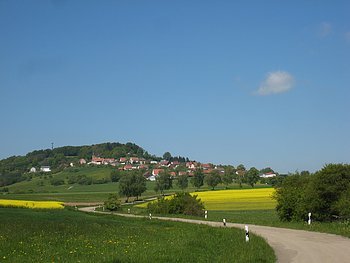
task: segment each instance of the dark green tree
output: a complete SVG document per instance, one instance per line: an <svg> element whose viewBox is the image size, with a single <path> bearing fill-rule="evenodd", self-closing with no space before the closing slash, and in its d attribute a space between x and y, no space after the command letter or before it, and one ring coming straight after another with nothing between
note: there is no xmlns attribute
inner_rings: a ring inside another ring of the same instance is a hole
<svg viewBox="0 0 350 263"><path fill-rule="evenodd" d="M350 185L350 165L346 164L329 164L313 175L301 175L298 173L285 178L280 188L276 190L275 197L277 201L277 210L279 217L283 220L306 220L310 211L314 220L321 221L332 221L338 219L343 219L350 218L349 199L350 195L349 191Z"/></svg>
<svg viewBox="0 0 350 263"><path fill-rule="evenodd" d="M112 170L110 174L110 178L112 182L118 182L121 176L121 172L118 170Z"/></svg>
<svg viewBox="0 0 350 263"><path fill-rule="evenodd" d="M177 184L179 188L183 190L187 188L188 186L188 175L186 174L182 174L184 175L179 175L177 178Z"/></svg>
<svg viewBox="0 0 350 263"><path fill-rule="evenodd" d="M121 203L117 194L110 194L108 200L104 202L104 204L105 208L111 211L113 211L120 210L121 206Z"/></svg>
<svg viewBox="0 0 350 263"><path fill-rule="evenodd" d="M306 216L308 212L306 207L305 196L305 190L310 180L310 176L302 176L298 173L287 176L280 187L275 190L274 198L277 202L276 210L279 217L282 221L300 220Z"/></svg>
<svg viewBox="0 0 350 263"><path fill-rule="evenodd" d="M246 169L244 165L243 164L239 164L236 169L240 171L246 171Z"/></svg>
<svg viewBox="0 0 350 263"><path fill-rule="evenodd" d="M214 170L213 171L206 175L205 178L205 182L206 182L208 186L212 187L212 190L214 190L216 186L220 183L221 183L221 178L219 173L217 172L219 171Z"/></svg>
<svg viewBox="0 0 350 263"><path fill-rule="evenodd" d="M259 170L258 170L254 167L253 167L248 170L248 171L245 175L245 179L246 183L250 185L252 187L254 187L254 183L255 185L259 180Z"/></svg>
<svg viewBox="0 0 350 263"><path fill-rule="evenodd" d="M169 189L172 188L172 179L170 173L166 172L168 171L162 171L164 172L160 172L158 176L156 178L156 184L154 189L157 193L159 190L161 194L164 195L164 191Z"/></svg>
<svg viewBox="0 0 350 263"><path fill-rule="evenodd" d="M121 177L119 181L119 194L126 197L126 202L128 202L130 197L135 196L137 200L138 198L146 189L146 180L142 175L137 173L138 172L133 172L128 174Z"/></svg>
<svg viewBox="0 0 350 263"><path fill-rule="evenodd" d="M169 161L171 160L172 156L170 152L165 152L163 155L163 159Z"/></svg>
<svg viewBox="0 0 350 263"><path fill-rule="evenodd" d="M306 204L308 208L313 214L313 218L320 221L331 221L341 216L346 216L343 211L338 210L343 206L339 204L346 204L347 191L350 187L350 165L346 164L328 164L321 170L315 173L306 190L305 197L306 195Z"/></svg>
<svg viewBox="0 0 350 263"><path fill-rule="evenodd" d="M191 184L198 189L202 186L204 185L204 177L203 170L201 169L196 169L194 173L194 175L191 179Z"/></svg>
<svg viewBox="0 0 350 263"><path fill-rule="evenodd" d="M234 174L234 168L231 166L226 166L224 169L225 173L221 175L221 180L223 184L225 184L226 189L229 187L227 186L233 182Z"/></svg>

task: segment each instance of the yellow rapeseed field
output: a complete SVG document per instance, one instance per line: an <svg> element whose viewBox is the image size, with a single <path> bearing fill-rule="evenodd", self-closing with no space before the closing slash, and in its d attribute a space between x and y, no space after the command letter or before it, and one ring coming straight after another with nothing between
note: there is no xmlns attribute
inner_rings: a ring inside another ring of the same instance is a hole
<svg viewBox="0 0 350 263"><path fill-rule="evenodd" d="M272 199L272 195L274 192L274 188L261 188L257 189L250 189L228 190L211 191L191 193L198 195L198 197L204 202L206 209L211 210L251 210L274 209L276 205L276 201Z"/></svg>
<svg viewBox="0 0 350 263"><path fill-rule="evenodd" d="M276 205L276 201L272 199L272 194L276 191L272 188L260 188L258 189L247 189L225 190L198 192L190 193L193 195L197 195L203 202L207 210L255 210L274 209ZM142 208L146 208L148 203L143 203L135 206Z"/></svg>
<svg viewBox="0 0 350 263"><path fill-rule="evenodd" d="M9 200L3 199L5 200L0 200L0 207L20 207L38 209L60 209L64 208L63 204L62 202L50 201L36 201L16 200Z"/></svg>

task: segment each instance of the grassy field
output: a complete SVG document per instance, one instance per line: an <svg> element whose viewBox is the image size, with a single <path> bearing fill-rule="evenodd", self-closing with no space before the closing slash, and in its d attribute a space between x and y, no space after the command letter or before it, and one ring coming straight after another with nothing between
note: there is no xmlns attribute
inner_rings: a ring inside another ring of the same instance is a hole
<svg viewBox="0 0 350 263"><path fill-rule="evenodd" d="M206 226L183 223L141 219L132 219L108 215L85 214L85 213L67 210L40 210L5 208L0 208L0 262L7 262L233 262L275 262L275 256L273 251L262 238L252 235L249 243L245 243L243 230L223 228L214 228Z"/></svg>
<svg viewBox="0 0 350 263"><path fill-rule="evenodd" d="M95 179L109 178L112 168L101 166L95 167L84 167L70 168L56 174L50 175L42 174L32 178L30 181L24 181L8 186L9 194L0 195L0 199L37 200L71 202L102 202L106 200L111 193L117 193L119 188L119 184L110 182L110 183L85 185L75 184L68 184L68 178L71 176L85 175ZM154 191L155 182L147 181L147 190L143 193L141 198L160 195ZM53 178L63 179L66 183L63 185L53 186L49 181ZM176 185L175 181L172 189L165 191L166 195L180 190ZM238 189L239 187L236 183L229 186L230 189ZM190 185L187 191L192 192L196 191L196 189ZM207 186L203 186L200 191L208 191L210 190ZM224 189L224 185L219 185L216 190ZM266 187L266 185L257 185L256 188ZM243 184L243 188L251 188L248 186Z"/></svg>

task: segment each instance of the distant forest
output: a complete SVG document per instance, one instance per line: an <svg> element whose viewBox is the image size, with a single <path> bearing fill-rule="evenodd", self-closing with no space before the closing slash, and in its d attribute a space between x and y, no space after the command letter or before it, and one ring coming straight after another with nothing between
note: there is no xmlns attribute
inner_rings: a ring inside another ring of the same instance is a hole
<svg viewBox="0 0 350 263"><path fill-rule="evenodd" d="M6 159L0 160L0 187L12 184L26 179L26 174L32 166L38 168L42 166L50 166L53 172L57 172L69 166L70 162L78 162L79 159L83 158L87 160L90 160L93 154L100 157L107 158L115 158L117 159L121 157L132 156L147 159L159 160L162 158L150 154L142 148L135 144L130 142L125 144L117 143L105 143L87 146L67 146L51 149L33 151L24 156L13 156Z"/></svg>

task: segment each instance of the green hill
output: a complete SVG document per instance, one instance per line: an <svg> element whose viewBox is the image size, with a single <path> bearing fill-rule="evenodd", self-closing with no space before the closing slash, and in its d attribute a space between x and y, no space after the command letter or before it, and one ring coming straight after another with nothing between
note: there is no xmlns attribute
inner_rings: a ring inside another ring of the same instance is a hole
<svg viewBox="0 0 350 263"><path fill-rule="evenodd" d="M131 156L147 159L159 159L158 157L150 155L147 151L133 143L128 143L124 144L118 143L104 143L88 146L66 146L53 149L39 150L31 152L24 156L13 156L6 159L0 160L0 187L6 186L23 181L30 180L33 175L27 172L34 166L37 170L43 166L50 166L50 168L54 174L58 173L69 167L70 163L78 163L79 159L91 160L91 156L94 155L105 158L112 158L119 159L120 157Z"/></svg>

